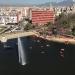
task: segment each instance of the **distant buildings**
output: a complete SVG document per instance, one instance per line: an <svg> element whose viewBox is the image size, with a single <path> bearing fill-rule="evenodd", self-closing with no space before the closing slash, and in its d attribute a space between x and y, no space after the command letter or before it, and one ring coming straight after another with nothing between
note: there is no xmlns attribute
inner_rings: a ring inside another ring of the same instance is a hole
<svg viewBox="0 0 75 75"><path fill-rule="evenodd" d="M73 6L65 6L61 7L63 6L54 7L54 8L56 15L60 15L60 14L65 12L66 14L71 13L75 13L75 4L71 5Z"/></svg>
<svg viewBox="0 0 75 75"><path fill-rule="evenodd" d="M12 24L17 23L20 21L25 17L28 17L29 9L29 7L0 7L0 25L6 25L8 23L14 23Z"/></svg>
<svg viewBox="0 0 75 75"><path fill-rule="evenodd" d="M49 23L47 22L51 22L54 23L55 17L54 11L46 8L42 9L40 7L37 11L37 9L33 9L31 10L31 14L32 24L36 24L43 25Z"/></svg>
<svg viewBox="0 0 75 75"><path fill-rule="evenodd" d="M15 15L0 15L0 25L5 25L9 23L17 23L17 16Z"/></svg>
<svg viewBox="0 0 75 75"><path fill-rule="evenodd" d="M51 10L48 8L32 7L0 7L0 25L3 24L1 25L6 25L8 23L17 23L23 19L23 18L27 18L31 19L33 24L37 24L35 23L40 24L44 24L48 22L52 22L53 24L54 20L54 17L55 19L54 14L54 12L51 8Z"/></svg>
<svg viewBox="0 0 75 75"><path fill-rule="evenodd" d="M17 23L23 19L24 18L28 18L33 21L31 22L34 24L47 24L45 23L50 22L54 23L55 17L60 15L60 14L64 12L69 13L75 13L75 3L73 6L69 7L64 6L64 7L59 6L57 7L35 7L37 6L30 7L26 7L22 6L24 7L20 6L22 7L18 6L9 6L3 7L5 6L0 7L0 25L6 25L8 23Z"/></svg>

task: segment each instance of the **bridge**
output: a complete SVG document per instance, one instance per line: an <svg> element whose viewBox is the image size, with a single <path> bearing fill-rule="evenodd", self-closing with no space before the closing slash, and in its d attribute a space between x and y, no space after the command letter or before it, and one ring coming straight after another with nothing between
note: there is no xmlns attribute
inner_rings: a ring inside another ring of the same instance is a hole
<svg viewBox="0 0 75 75"><path fill-rule="evenodd" d="M38 32L32 31L28 31L30 32L16 32L8 33L4 33L0 35L0 41L3 41L3 37L5 37L7 39L5 40L12 39L20 37L30 36L33 35L40 38L45 39L49 41L57 42L61 43L70 44L75 44L75 37L71 38L70 37L58 36L54 37L56 36L45 36L45 38L42 34L41 37Z"/></svg>

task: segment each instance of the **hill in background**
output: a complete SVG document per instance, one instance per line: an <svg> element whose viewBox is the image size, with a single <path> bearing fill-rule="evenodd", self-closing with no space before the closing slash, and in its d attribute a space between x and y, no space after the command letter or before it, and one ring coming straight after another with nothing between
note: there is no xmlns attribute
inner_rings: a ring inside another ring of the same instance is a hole
<svg viewBox="0 0 75 75"><path fill-rule="evenodd" d="M57 2L48 2L43 4L37 5L40 6L50 6L50 4L53 6L72 6L75 2L72 0L63 0L65 1Z"/></svg>

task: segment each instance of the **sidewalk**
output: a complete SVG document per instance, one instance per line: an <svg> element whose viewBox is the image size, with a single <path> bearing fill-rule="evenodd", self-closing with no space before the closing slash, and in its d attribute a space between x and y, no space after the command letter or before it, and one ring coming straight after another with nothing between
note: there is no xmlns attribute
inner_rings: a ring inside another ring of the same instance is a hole
<svg viewBox="0 0 75 75"><path fill-rule="evenodd" d="M0 35L0 40L2 40L2 37L6 37L7 39L11 39L21 37L35 35L37 37L39 37L47 40L61 43L70 44L75 44L75 37L72 38L58 35L56 37L52 35L51 36L47 35L46 37L46 35L44 36L39 34L39 33L35 31L32 31L28 32L20 32L12 33L4 34Z"/></svg>
<svg viewBox="0 0 75 75"><path fill-rule="evenodd" d="M75 38L67 38L63 36L55 36L57 37L51 36L46 36L45 38L42 36L38 36L38 37L51 41L62 43L69 44L75 44Z"/></svg>

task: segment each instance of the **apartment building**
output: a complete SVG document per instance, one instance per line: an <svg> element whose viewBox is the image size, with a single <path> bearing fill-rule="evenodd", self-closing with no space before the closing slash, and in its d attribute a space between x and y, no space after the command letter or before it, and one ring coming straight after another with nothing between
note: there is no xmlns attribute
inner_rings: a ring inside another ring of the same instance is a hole
<svg viewBox="0 0 75 75"><path fill-rule="evenodd" d="M17 23L23 19L23 17L28 17L29 9L29 7L13 7L15 6L11 7L12 6L8 7L10 6L4 7L5 6L1 7L0 8L0 24L3 24L4 25L8 23Z"/></svg>
<svg viewBox="0 0 75 75"><path fill-rule="evenodd" d="M54 11L47 8L42 8L44 9L38 8L37 9L33 9L31 10L31 14L32 24L36 25L35 24L43 25L49 22L55 23L54 22L55 18L55 14Z"/></svg>

